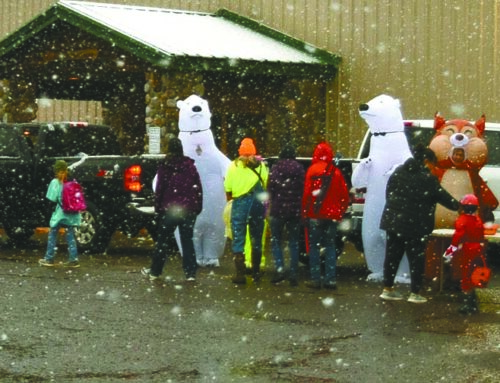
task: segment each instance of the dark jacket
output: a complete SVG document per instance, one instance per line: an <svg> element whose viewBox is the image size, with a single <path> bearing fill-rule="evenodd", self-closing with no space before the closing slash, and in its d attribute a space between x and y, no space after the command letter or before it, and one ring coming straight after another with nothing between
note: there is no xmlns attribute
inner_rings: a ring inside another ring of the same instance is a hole
<svg viewBox="0 0 500 383"><path fill-rule="evenodd" d="M341 171L332 163L333 157L333 151L330 145L326 142L322 142L316 146L314 151L311 165L306 172L304 190L302 202L302 216L305 218L324 219L340 221L349 205L349 193L347 185ZM331 179L328 189L323 192L322 185L327 176ZM319 197L320 204L315 202Z"/></svg>
<svg viewBox="0 0 500 383"><path fill-rule="evenodd" d="M184 156L181 157L167 156L165 163L161 164L158 169L155 196L155 211L160 212L171 207L181 207L192 213L199 214L202 209L202 187L200 177L192 159Z"/></svg>
<svg viewBox="0 0 500 383"><path fill-rule="evenodd" d="M382 215L380 228L384 230L394 232L407 237L422 237L431 233L434 228L436 203L439 203L448 209L456 211L459 207L459 202L452 197L447 191L442 188L437 178L431 173L427 167L413 158L409 158L405 163L398 167L389 179L386 191L386 203Z"/></svg>
<svg viewBox="0 0 500 383"><path fill-rule="evenodd" d="M280 159L272 168L269 176L268 185L268 191L270 195L270 217L289 218L301 218L301 207L302 195L304 187L304 182L305 172L304 168L300 163L293 159Z"/></svg>

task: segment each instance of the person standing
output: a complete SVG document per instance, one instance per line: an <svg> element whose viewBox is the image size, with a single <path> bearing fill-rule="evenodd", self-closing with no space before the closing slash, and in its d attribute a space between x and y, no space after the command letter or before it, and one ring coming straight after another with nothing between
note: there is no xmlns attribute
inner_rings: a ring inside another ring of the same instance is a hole
<svg viewBox="0 0 500 383"><path fill-rule="evenodd" d="M481 266L485 265L484 256L484 225L481 219L478 215L479 202L476 196L472 194L466 194L460 201L459 215L455 222L455 230L450 245L444 254L445 262L452 262L453 269L458 271L461 290L464 295L464 305L460 307L459 312L463 314L472 314L478 312L477 300L475 292L475 286L471 277L475 264L476 260L481 259Z"/></svg>
<svg viewBox="0 0 500 383"><path fill-rule="evenodd" d="M386 202L379 227L387 232L387 243L384 264L384 288L380 297L385 300L403 300L402 295L394 289L394 280L400 262L406 251L410 266L411 292L408 301L414 303L424 303L428 300L420 295L425 267L425 250L428 238L434 227L434 216L437 202L450 210L457 211L460 203L442 188L437 178L432 172L437 162L436 154L429 148L418 144L413 151L413 156L400 165L389 178L386 191Z"/></svg>
<svg viewBox="0 0 500 383"><path fill-rule="evenodd" d="M62 208L62 194L64 181L66 182L68 174L68 168L67 163L63 160L58 160L54 163L53 169L55 176L50 183L45 197L56 204L49 223L50 228L48 236L47 248L45 257L39 260L39 265L47 267L54 266L54 260L56 249L57 236L61 228L65 228L66 241L68 246L69 260L64 266L74 268L80 267L77 247L74 229L81 225L81 217L80 213L65 213Z"/></svg>
<svg viewBox="0 0 500 383"><path fill-rule="evenodd" d="M226 174L224 185L227 201L232 200L231 219L231 226L233 239L231 245L234 258L236 273L232 280L233 284L246 284L244 251L247 229L248 225L250 235L252 254L252 274L254 282L260 282L260 266L262 255L262 239L264 227L265 212L264 201L267 197L265 192L268 178L268 170L266 165L257 155L255 144L251 138L243 138L238 151L239 157L231 162Z"/></svg>
<svg viewBox="0 0 500 383"><path fill-rule="evenodd" d="M270 206L269 215L271 235L271 245L275 266L275 274L270 283L276 284L285 280L285 269L283 253L283 233L286 227L288 234L288 245L290 257L289 282L291 286L298 286L297 274L298 274L300 230L302 226L301 217L301 204L304 185L305 170L301 164L295 160L296 156L295 148L291 145L287 143L280 152L278 161L271 169L268 184L268 189L270 201Z"/></svg>
<svg viewBox="0 0 500 383"><path fill-rule="evenodd" d="M158 215L158 230L156 244L150 268L143 268L141 272L152 280L158 279L163 270L166 261L170 236L174 236L174 231L178 226L182 251L182 260L183 270L188 281L195 281L197 268L193 239L194 224L198 215L202 209L202 198L203 192L199 174L192 159L184 155L181 140L173 136L169 141L165 161L159 166L156 179L155 198L155 211Z"/></svg>
<svg viewBox="0 0 500 383"><path fill-rule="evenodd" d="M305 286L317 289L321 288L321 271L320 250L323 246L325 250L325 275L323 287L334 291L337 287L336 280L336 270L337 256L335 248L335 241L337 225L342 218L349 205L349 193L347 185L341 171L333 163L333 150L328 142L321 142L316 147L314 151L311 164L306 173L304 189L302 200L302 215L307 223L309 251L309 260L311 280Z"/></svg>

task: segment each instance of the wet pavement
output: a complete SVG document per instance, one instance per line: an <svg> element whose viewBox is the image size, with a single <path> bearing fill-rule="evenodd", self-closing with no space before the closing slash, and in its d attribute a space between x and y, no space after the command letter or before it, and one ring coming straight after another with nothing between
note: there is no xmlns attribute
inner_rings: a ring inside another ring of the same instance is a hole
<svg viewBox="0 0 500 383"><path fill-rule="evenodd" d="M308 275L306 266L301 268L301 280L298 287L291 287L285 282L273 287L269 267L259 285L249 279L246 286L234 286L230 280L233 267L230 255L222 256L220 268L200 268L195 284L185 281L178 255L169 260L161 280L150 282L140 274L140 267L148 266L153 244L148 238L129 239L116 234L107 255L81 256L81 269L67 269L59 265L53 268L38 267L37 261L44 254L46 233L40 231L33 242L22 249L13 249L4 244L0 248L0 382L500 382L500 306L494 302L484 306L481 315L465 316L456 313L460 303L458 295L448 292L428 291L429 303L384 302L378 297L381 291L380 284L365 281L366 272L362 256L349 246L338 262L338 291L309 289L302 284ZM499 269L495 272L489 291L500 289ZM57 260L65 261L65 248L61 246ZM400 290L407 296L409 287L402 285Z"/></svg>

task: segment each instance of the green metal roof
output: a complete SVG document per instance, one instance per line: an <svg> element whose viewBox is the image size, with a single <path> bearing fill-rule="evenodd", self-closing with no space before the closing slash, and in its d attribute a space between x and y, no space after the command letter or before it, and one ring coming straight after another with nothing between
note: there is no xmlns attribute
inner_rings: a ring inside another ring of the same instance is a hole
<svg viewBox="0 0 500 383"><path fill-rule="evenodd" d="M214 14L149 7L98 3L78 1L61 0L45 12L41 14L0 42L0 61L6 55L13 57L17 48L26 44L42 30L53 27L55 22L63 22L85 31L99 39L105 40L118 47L132 53L137 57L153 65L166 67L173 66L191 70L247 71L269 74L280 74L313 77L319 76L329 78L335 76L340 60L338 56L281 33L252 20L223 9Z"/></svg>

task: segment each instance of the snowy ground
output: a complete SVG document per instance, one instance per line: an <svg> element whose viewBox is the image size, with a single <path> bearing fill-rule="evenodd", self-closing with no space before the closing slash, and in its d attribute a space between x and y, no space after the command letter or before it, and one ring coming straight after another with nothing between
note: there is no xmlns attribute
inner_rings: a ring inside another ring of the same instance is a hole
<svg viewBox="0 0 500 383"><path fill-rule="evenodd" d="M165 279L152 283L141 277L140 268L148 265L153 243L146 239L130 240L117 235L107 255L81 257L82 268L70 271L62 267L42 268L35 263L42 256L45 244L41 233L41 244L20 250L0 247L0 382L385 382L500 382L500 314L494 309L476 316L457 315L458 298L450 293L429 292L430 303L417 305L404 301L385 303L378 298L381 288L378 284L365 282L366 271L360 254L349 248L339 261L337 291L307 289L302 282L307 276L307 269L303 267L301 284L294 289L286 283L274 287L269 283L270 271L259 285L234 286L229 280L233 269L230 255L223 256L220 269L200 269L195 285L184 282L179 258L172 259L166 266ZM500 288L497 270L491 288ZM62 248L58 260L64 261Z"/></svg>

